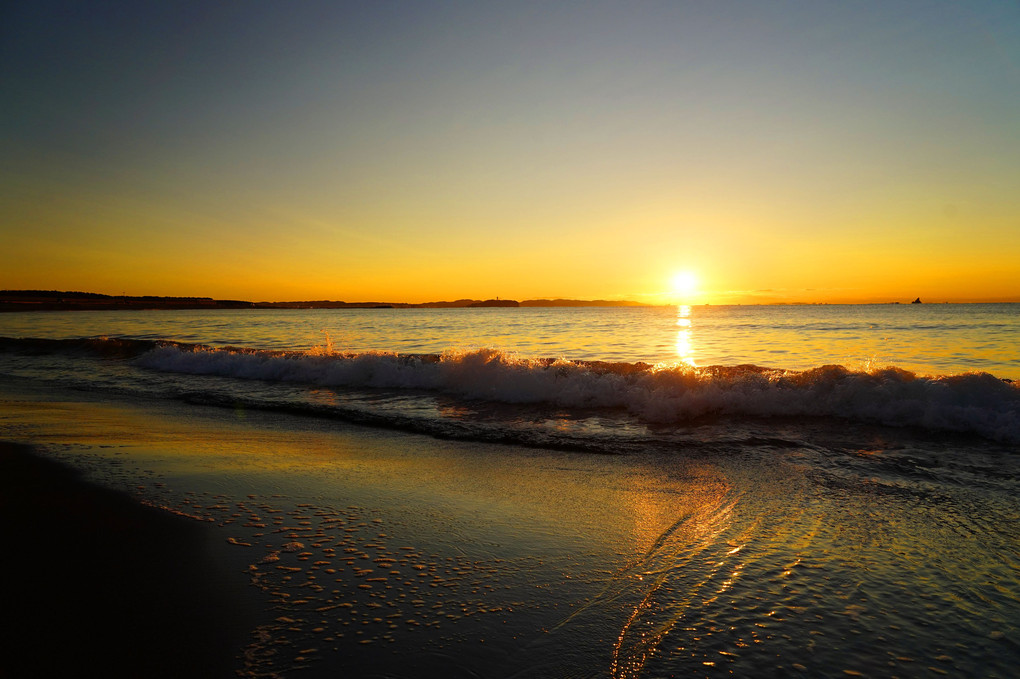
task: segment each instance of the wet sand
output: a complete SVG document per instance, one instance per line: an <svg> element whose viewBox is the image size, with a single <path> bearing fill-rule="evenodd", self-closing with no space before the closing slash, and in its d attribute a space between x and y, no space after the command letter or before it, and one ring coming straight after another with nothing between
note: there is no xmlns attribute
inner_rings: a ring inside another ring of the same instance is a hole
<svg viewBox="0 0 1020 679"><path fill-rule="evenodd" d="M209 554L210 526L137 503L130 496L85 482L74 469L35 454L29 446L0 442L0 540L5 555L0 561L0 588L5 631L0 649L0 677L100 676L105 677L231 677L254 622L255 591L241 587Z"/></svg>
<svg viewBox="0 0 1020 679"><path fill-rule="evenodd" d="M854 455L812 445L778 447L759 434L760 448L700 455L591 455L449 441L328 421L235 409L87 400L72 392L43 399L0 392L0 431L8 439L29 443L120 495L86 485L73 472L9 448L3 454L3 530L5 622L14 629L4 640L0 677L81 675L85 667L102 676L217 676L329 678L340 677L611 677L615 679L667 676L1011 676L1017 664L1016 496L1012 480L984 474L980 490L916 475L896 449L867 448ZM1004 460L971 447L974 474ZM932 441L917 440L905 452L913 461ZM811 430L803 423L787 436L806 436ZM258 607L250 616L236 612L253 601ZM170 511L146 509L132 495ZM842 434L821 428L812 440ZM877 454L891 457L886 467L872 462Z"/></svg>
<svg viewBox="0 0 1020 679"><path fill-rule="evenodd" d="M21 670L61 646L72 651L35 676L58 676L79 666L73 658L90 654L106 676L228 676L235 669L241 676L364 677L606 676L619 661L621 630L643 596L640 573L663 532L687 538L706 527L698 518L717 510L727 487L716 473L687 464L649 466L639 460L462 443L272 415L204 409L12 398L4 401L0 425L21 441L37 442L48 458L64 461L97 483L129 493L107 495L59 465L6 453L7 464L27 467L21 475L64 488L55 494L3 475L20 496L3 507L25 557L5 566L5 582L30 582L17 601L20 651L10 654ZM230 610L230 604L212 602L226 582L262 600L253 617L208 616ZM144 615L166 622L158 632L140 631L127 621ZM131 500L132 495L170 511L151 510ZM101 527L130 519L119 535ZM672 526L680 515L695 518L689 528ZM217 653L218 639L236 650ZM86 586L94 579L107 583L94 591ZM214 553L219 568L202 561ZM59 627L38 635L56 618ZM177 562L193 563L181 573Z"/></svg>

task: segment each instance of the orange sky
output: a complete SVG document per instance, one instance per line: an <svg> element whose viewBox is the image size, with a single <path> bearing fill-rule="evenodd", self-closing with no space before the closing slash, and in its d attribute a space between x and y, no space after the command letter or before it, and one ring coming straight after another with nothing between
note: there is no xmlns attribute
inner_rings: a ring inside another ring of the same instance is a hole
<svg viewBox="0 0 1020 679"><path fill-rule="evenodd" d="M319 299L413 301L471 298L572 297L694 303L1020 300L1020 8L1002 3L863 3L852 8L793 2L754 6L738 3L599 4L487 3L383 6L339 3L219 8L184 2L173 11L124 3L115 13L90 13L72 3L39 3L9 11L2 37L9 72L0 99L0 287L269 300ZM670 280L682 270L696 273L698 289L677 296Z"/></svg>

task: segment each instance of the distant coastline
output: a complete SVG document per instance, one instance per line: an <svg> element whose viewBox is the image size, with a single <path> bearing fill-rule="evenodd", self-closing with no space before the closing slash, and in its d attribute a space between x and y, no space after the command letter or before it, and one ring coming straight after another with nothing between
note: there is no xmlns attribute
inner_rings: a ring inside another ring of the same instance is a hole
<svg viewBox="0 0 1020 679"><path fill-rule="evenodd" d="M117 296L86 292L42 290L0 290L0 311L101 310L151 310L156 309L179 310L206 309L348 309L433 308L530 307L646 307L651 305L628 301L557 299L516 300L492 299L485 300L465 299L419 303L372 301L353 302L326 300L271 302L256 302L240 300L219 300L205 297Z"/></svg>
<svg viewBox="0 0 1020 679"><path fill-rule="evenodd" d="M33 311L116 310L279 309L394 309L520 307L626 307L649 308L675 305L616 300L586 300L555 298L530 299L521 301L497 298L484 300L468 299L414 303L407 302L316 300L274 302L214 299L207 297L112 295L75 291L32 290L0 290L0 312ZM908 302L867 300L858 302L745 302L736 306L813 306L835 304L889 304L896 305ZM939 300L937 304L958 303L1020 303L1014 299L986 299L982 300Z"/></svg>

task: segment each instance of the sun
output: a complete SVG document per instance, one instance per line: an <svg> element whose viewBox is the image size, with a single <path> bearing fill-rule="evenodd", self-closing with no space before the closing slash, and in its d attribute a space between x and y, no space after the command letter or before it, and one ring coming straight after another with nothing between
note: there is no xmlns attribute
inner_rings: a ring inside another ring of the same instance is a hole
<svg viewBox="0 0 1020 679"><path fill-rule="evenodd" d="M697 276L694 272L687 270L682 270L674 273L671 278L671 287L673 295L677 297L681 301L694 295L698 289L698 281Z"/></svg>

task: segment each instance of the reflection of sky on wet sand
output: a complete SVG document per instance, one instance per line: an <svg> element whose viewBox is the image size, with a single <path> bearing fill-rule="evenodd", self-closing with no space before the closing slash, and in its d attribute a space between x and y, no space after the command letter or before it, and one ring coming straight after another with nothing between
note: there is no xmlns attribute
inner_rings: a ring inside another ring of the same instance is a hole
<svg viewBox="0 0 1020 679"><path fill-rule="evenodd" d="M502 667L507 675L562 676L579 669L584 676L636 677L725 671L739 677L793 669L808 673L910 674L915 662L972 677L984 666L1005 677L1016 655L1003 641L1014 636L1016 574L1001 566L1016 544L1015 497L946 485L937 493L924 492L932 482L894 467L854 478L856 461L897 454L869 442L849 461L811 449L773 448L762 438L760 458L745 446L743 453L592 455L447 441L351 426L337 421L161 403L157 410L123 402L38 401L8 394L0 411L0 438L34 442L106 483L208 523L218 538L217 555L271 602L269 621L253 633L248 675L307 667L310 676L402 672L413 662L422 672ZM869 651L859 653L832 640L850 640Z"/></svg>
<svg viewBox="0 0 1020 679"><path fill-rule="evenodd" d="M263 627L250 650L250 670L278 669L307 662L332 662L323 645L350 650L367 665L371 642L406 651L468 634L492 638L505 633L507 623L526 637L563 620L587 600L596 602L602 616L618 631L630 610L598 597L599 590L619 580L627 587L645 588L649 581L639 568L679 534L709 538L703 516L717 506L726 484L714 470L692 463L667 469L633 459L459 443L354 428L335 422L314 424L259 412L189 411L186 419L121 404L47 403L15 402L0 423L19 422L23 436L90 468L99 480L131 490L156 504L218 526L233 559L242 559L253 583L269 595L284 621ZM299 648L317 652L291 656ZM317 396L329 402L328 389Z"/></svg>
<svg viewBox="0 0 1020 679"><path fill-rule="evenodd" d="M693 483L682 492L690 502L680 513L648 500L644 492L637 497L635 516L645 518L636 525L635 535L642 535L641 543L649 545L641 556L612 578L603 597L631 601L628 615L614 642L611 670L612 677L641 677L647 662L685 618L693 605L709 605L728 588L730 583L714 584L720 571L734 568L731 557L739 548L730 550L720 558L718 546L727 544L723 536L731 529L735 500L730 496L730 484L716 475L705 474L702 483Z"/></svg>

